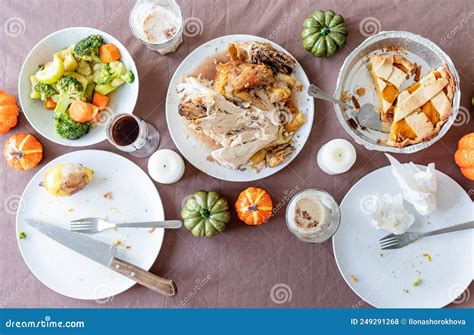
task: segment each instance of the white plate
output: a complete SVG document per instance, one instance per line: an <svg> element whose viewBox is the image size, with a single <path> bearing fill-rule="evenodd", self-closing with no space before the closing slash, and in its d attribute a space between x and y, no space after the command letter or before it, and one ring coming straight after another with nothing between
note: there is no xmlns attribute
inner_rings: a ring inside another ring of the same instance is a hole
<svg viewBox="0 0 474 335"><path fill-rule="evenodd" d="M371 226L369 216L363 212L366 207L367 196L377 192L394 194L399 192L398 186L392 175L391 167L384 167L369 174L356 183L341 202L341 223L338 231L333 238L333 247L336 260L340 271L347 283L356 294L368 303L378 308L439 308L447 305L457 298L469 285L473 277L473 254L474 230L467 230L425 238L400 249L380 251L379 239L389 233L382 230L377 230ZM410 204L405 205L415 215L416 221L410 230L417 232L429 231L473 220L473 204L466 192L452 179L441 172L437 172L438 184L438 210L425 217L418 215ZM420 286L412 286L412 282L417 279L422 279ZM430 254L432 259L429 263L423 253ZM351 281L351 275L358 276L358 282Z"/></svg>
<svg viewBox="0 0 474 335"><path fill-rule="evenodd" d="M130 54L120 41L106 33L93 28L83 27L71 27L52 33L40 41L30 52L26 58L21 69L18 86L19 98L23 113L35 130L48 139L56 143L67 146L80 147L93 145L106 140L105 127L105 122L110 113L127 113L132 114L138 97L139 85L139 76L134 62ZM75 43L92 34L97 34L101 35L106 43L113 43L119 48L121 55L121 60L127 69L132 71L135 76L134 82L130 84L125 83L109 95L110 99L108 107L104 113L107 113L102 121L97 123L96 127L90 129L89 133L77 140L70 140L63 138L56 133L54 127L53 111L46 110L41 101L30 99L30 84L29 77L37 72L39 65L52 60L54 53Z"/></svg>
<svg viewBox="0 0 474 335"><path fill-rule="evenodd" d="M266 168L259 172L247 167L246 171L235 170L219 165L206 159L211 152L195 139L186 125L184 119L178 114L179 98L175 88L182 80L183 76L191 74L203 62L219 53L225 52L229 43L241 41L249 41L268 42L276 49L291 55L291 54L280 46L264 38L250 35L227 35L207 42L196 49L186 57L177 69L169 85L166 103L166 115L168 128L175 144L184 157L199 170L211 176L222 180L240 182L258 180L269 176L279 171L289 164L299 153L308 139L313 124L314 105L313 98L309 97L306 92L310 83L301 65L297 63L295 74L297 78L303 85L304 89L296 94L296 103L299 110L304 113L306 121L295 134L294 141L296 149L290 159L274 168Z"/></svg>
<svg viewBox="0 0 474 335"><path fill-rule="evenodd" d="M81 255L54 241L26 224L25 219L32 218L67 228L70 220L86 217L106 217L112 221L120 222L164 220L164 211L160 197L154 185L145 172L129 160L110 152L94 150L83 150L64 155L50 162L35 175L27 186L22 196L16 222L17 232L24 231L28 237L23 240L18 240L21 253L29 268L40 281L51 289L63 295L78 299L104 299L122 292L133 286L135 282ZM116 231L109 230L96 234L85 236L112 244L116 238L124 244L117 246L117 257L148 271L155 261L161 247L164 233L164 229L158 229L149 234L148 229L132 228L123 228ZM94 177L91 183L81 191L69 197L56 198L50 195L39 185L48 168L64 162L79 163L94 170ZM112 199L108 200L102 195L111 191Z"/></svg>

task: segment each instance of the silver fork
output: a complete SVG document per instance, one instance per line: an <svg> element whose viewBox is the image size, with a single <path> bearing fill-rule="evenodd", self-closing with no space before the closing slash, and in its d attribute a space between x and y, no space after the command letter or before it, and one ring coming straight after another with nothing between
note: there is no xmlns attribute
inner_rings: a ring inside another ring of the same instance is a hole
<svg viewBox="0 0 474 335"><path fill-rule="evenodd" d="M342 101L336 99L332 97L316 86L311 84L308 89L308 94L315 98L324 100L332 102L341 106L351 111L351 115L354 120L359 126L364 127L386 133L388 133L389 128L389 124L380 120L380 116L375 105L368 103L363 104L359 109L349 104Z"/></svg>
<svg viewBox="0 0 474 335"><path fill-rule="evenodd" d="M116 228L167 228L176 229L182 227L182 222L178 220L153 221L147 222L121 223L113 223L99 218L89 217L76 220L70 222L70 230L76 232L92 234L97 233L103 231L107 229Z"/></svg>
<svg viewBox="0 0 474 335"><path fill-rule="evenodd" d="M465 223L424 233L419 233L407 232L403 234L398 235L390 234L380 239L381 250L392 249L396 249L401 248L407 245L412 242L424 237L441 234L447 233L474 228L474 221L470 221Z"/></svg>

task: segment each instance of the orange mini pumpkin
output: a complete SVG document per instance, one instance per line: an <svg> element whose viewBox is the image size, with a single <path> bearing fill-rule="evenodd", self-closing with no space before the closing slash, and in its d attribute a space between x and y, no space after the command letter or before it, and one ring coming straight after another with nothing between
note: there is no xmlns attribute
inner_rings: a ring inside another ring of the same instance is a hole
<svg viewBox="0 0 474 335"><path fill-rule="evenodd" d="M241 192L236 202L235 206L239 219L246 223L248 225L259 225L269 220L270 216L271 216L273 207L271 197L264 189L254 187L250 187Z"/></svg>
<svg viewBox="0 0 474 335"><path fill-rule="evenodd" d="M23 171L30 170L37 166L42 159L43 155L43 148L40 142L32 135L25 133L20 133L11 136L5 144L4 151L4 156L10 166L18 170Z"/></svg>
<svg viewBox="0 0 474 335"><path fill-rule="evenodd" d="M459 140L458 144L458 148L455 153L454 158L456 163L460 168L461 173L469 180L474 181L474 133L470 133L465 135Z"/></svg>
<svg viewBox="0 0 474 335"><path fill-rule="evenodd" d="M0 134L2 135L7 133L11 129L17 125L17 121L19 113L19 110L16 103L16 99L11 95L7 93L0 89Z"/></svg>

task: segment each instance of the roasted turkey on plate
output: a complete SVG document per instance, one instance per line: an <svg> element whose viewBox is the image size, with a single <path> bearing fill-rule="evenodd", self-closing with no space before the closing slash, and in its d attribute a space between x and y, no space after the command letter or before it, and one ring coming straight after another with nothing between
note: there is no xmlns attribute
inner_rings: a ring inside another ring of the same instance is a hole
<svg viewBox="0 0 474 335"><path fill-rule="evenodd" d="M258 170L267 167L277 166L292 154L295 149L292 143L293 135L305 121L302 113L298 111L292 99L294 91L302 89L302 85L293 74L297 62L291 57L275 49L269 43L249 42L229 43L228 50L230 60L224 63L217 64L215 78L209 80L199 77L185 77L177 89L180 98L179 113L186 121L189 127L195 131L199 138L206 139L203 144L212 143L210 158L220 164L233 169L239 169L249 166Z"/></svg>

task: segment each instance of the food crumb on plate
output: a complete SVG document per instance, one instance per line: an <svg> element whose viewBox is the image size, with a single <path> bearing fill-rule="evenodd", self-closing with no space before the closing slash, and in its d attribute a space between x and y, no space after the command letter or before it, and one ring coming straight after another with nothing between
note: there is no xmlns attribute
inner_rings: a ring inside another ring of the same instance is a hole
<svg viewBox="0 0 474 335"><path fill-rule="evenodd" d="M356 109L360 109L360 104L357 98L353 95L352 94L351 99L353 104Z"/></svg>
<svg viewBox="0 0 474 335"><path fill-rule="evenodd" d="M105 198L103 199L110 200L112 199L112 193L110 192L105 192L107 193L104 193L103 197Z"/></svg>
<svg viewBox="0 0 474 335"><path fill-rule="evenodd" d="M121 240L117 239L113 239L112 242L112 246L115 247L121 245L123 245L123 242Z"/></svg>
<svg viewBox="0 0 474 335"><path fill-rule="evenodd" d="M354 282L358 282L359 279L358 278L356 275L351 275L351 280Z"/></svg>
<svg viewBox="0 0 474 335"><path fill-rule="evenodd" d="M130 245L126 245L122 240L117 239L113 239L112 242L112 247L117 247L122 246L126 249L128 250L132 248L131 247Z"/></svg>
<svg viewBox="0 0 474 335"><path fill-rule="evenodd" d="M70 213L74 211L74 209L72 208L70 208L66 211Z"/></svg>
<svg viewBox="0 0 474 335"><path fill-rule="evenodd" d="M431 263L431 255L430 254L425 252L424 254L423 252L423 255L429 263L430 261Z"/></svg>
<svg viewBox="0 0 474 335"><path fill-rule="evenodd" d="M418 278L412 282L412 286L418 286L422 283L421 279Z"/></svg>
<svg viewBox="0 0 474 335"><path fill-rule="evenodd" d="M340 101L341 99L341 101L346 103L350 101L351 99L351 94L347 91L343 91L341 95Z"/></svg>
<svg viewBox="0 0 474 335"><path fill-rule="evenodd" d="M409 292L409 290L407 289L403 289L403 292L408 294Z"/></svg>
<svg viewBox="0 0 474 335"><path fill-rule="evenodd" d="M356 94L360 97L364 96L366 92L366 89L364 87L360 87L356 89Z"/></svg>

